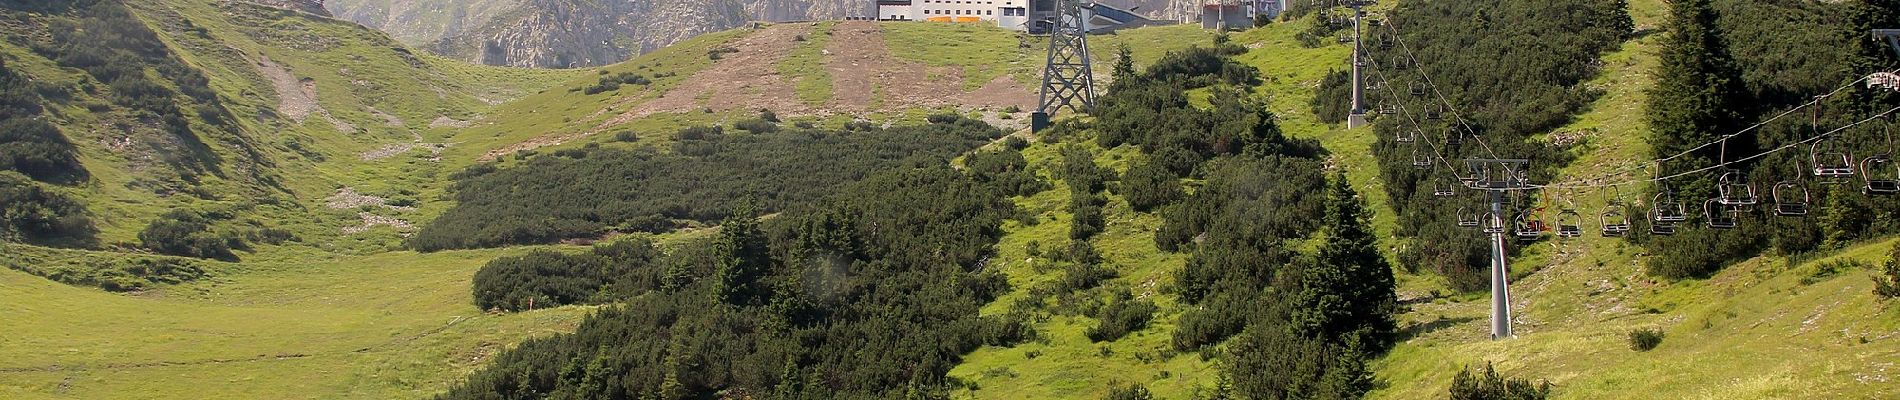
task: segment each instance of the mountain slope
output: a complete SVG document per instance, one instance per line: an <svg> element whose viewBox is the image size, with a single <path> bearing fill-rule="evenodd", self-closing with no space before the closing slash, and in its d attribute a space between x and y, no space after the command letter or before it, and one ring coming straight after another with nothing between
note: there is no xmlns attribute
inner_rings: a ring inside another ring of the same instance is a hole
<svg viewBox="0 0 1900 400"><path fill-rule="evenodd" d="M851 16L872 15L872 2L856 0L744 0L690 1L678 0L601 2L573 0L328 0L324 5L338 17L383 30L407 44L452 58L485 64L524 67L563 68L609 65L700 35L738 27L750 21L788 21L839 20ZM1179 20L1193 10L1193 2L1184 0L1112 0L1107 3L1138 8L1138 12L1167 20Z"/></svg>

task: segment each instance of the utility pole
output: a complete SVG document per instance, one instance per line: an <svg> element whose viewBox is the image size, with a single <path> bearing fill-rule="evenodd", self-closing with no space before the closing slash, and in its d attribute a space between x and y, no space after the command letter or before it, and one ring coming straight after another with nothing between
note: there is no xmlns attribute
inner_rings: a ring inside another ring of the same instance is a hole
<svg viewBox="0 0 1900 400"><path fill-rule="evenodd" d="M1084 4L1084 0L1055 0L1057 11L1050 34L1050 44L1043 79L1038 110L1032 114L1032 131L1040 131L1049 126L1052 114L1065 106L1074 112L1087 113L1092 110L1095 97L1092 69L1087 42L1088 27L1085 12L1093 7L1092 3Z"/></svg>
<svg viewBox="0 0 1900 400"><path fill-rule="evenodd" d="M1352 129L1367 125L1366 111L1364 103L1364 81L1362 71L1366 61L1363 46L1363 33L1362 24L1365 14L1362 7L1368 1L1356 0L1346 0L1347 4L1351 6L1353 11L1353 43L1351 81L1352 88L1351 99L1352 103L1347 122L1348 128Z"/></svg>
<svg viewBox="0 0 1900 400"><path fill-rule="evenodd" d="M1493 220L1480 222L1488 224L1500 224L1505 215L1503 205L1505 196L1508 192L1529 189L1524 172L1529 160L1519 159L1466 159L1466 165L1476 177L1467 177L1471 189L1486 191ZM1488 230L1492 247L1490 268L1491 288L1491 331L1493 341L1515 337L1511 324L1512 315L1509 292L1509 272L1504 229Z"/></svg>

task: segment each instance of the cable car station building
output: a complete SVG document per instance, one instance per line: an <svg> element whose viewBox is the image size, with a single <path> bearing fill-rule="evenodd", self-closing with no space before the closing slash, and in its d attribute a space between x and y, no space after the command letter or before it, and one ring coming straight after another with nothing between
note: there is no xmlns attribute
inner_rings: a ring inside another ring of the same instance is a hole
<svg viewBox="0 0 1900 400"><path fill-rule="evenodd" d="M1047 33L1055 13L1056 0L876 0L877 19L883 21L920 21L944 23L993 23L1000 28L1037 34ZM1090 11L1091 17L1088 25L1092 32L1165 24L1122 9L1097 3Z"/></svg>

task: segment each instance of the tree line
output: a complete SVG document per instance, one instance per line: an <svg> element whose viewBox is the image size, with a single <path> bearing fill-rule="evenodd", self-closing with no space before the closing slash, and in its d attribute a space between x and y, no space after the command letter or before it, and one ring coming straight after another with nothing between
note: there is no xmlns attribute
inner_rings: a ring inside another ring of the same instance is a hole
<svg viewBox="0 0 1900 400"><path fill-rule="evenodd" d="M876 173L821 200L793 206L768 221L756 218L757 210L728 212L714 236L657 253L639 242L611 245L582 256L533 255L498 261L478 272L478 280L508 285L520 274L533 283L513 284L526 290L584 299L599 293L619 293L625 304L609 306L584 321L575 333L531 339L499 356L439 399L554 397L686 399L720 397L814 398L941 398L962 385L944 376L967 353L982 345L1009 345L1032 335L1025 321L979 316L978 308L1008 289L1004 277L985 268L1004 219L1016 212L1005 196L1009 188L939 165L901 167ZM477 300L486 301L482 291L498 286L478 282ZM519 306L519 301L503 301L501 307Z"/></svg>
<svg viewBox="0 0 1900 400"><path fill-rule="evenodd" d="M609 231L665 232L690 222L706 223L720 220L741 203L751 202L762 212L774 212L815 201L845 185L886 169L939 163L1002 135L1000 130L979 121L946 114L926 125L883 128L860 125L844 130L790 128L780 132L778 125L762 119L749 122L753 129L729 131L719 127L691 127L676 133L672 152L597 146L538 155L508 169L482 163L454 175L450 191L457 204L409 239L408 246L423 251L540 243L604 234Z"/></svg>

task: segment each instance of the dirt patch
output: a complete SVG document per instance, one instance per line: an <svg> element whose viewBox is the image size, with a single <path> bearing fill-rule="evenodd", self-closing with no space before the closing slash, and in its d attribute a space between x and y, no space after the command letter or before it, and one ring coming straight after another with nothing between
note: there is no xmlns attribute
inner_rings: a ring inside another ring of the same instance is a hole
<svg viewBox="0 0 1900 400"><path fill-rule="evenodd" d="M350 187L342 187L336 193L325 199L325 206L332 209L349 209L367 206L380 207L398 211L414 211L413 207L389 205L387 199L375 196L357 193Z"/></svg>
<svg viewBox="0 0 1900 400"><path fill-rule="evenodd" d="M607 125L616 125L653 114L685 112L709 108L718 111L740 108L765 108L783 112L794 112L808 108L797 97L795 84L779 74L776 66L792 52L798 43L797 38L812 33L812 24L780 24L767 27L729 44L730 48L737 51L724 54L721 59L675 86L658 98L634 107L626 113L607 122Z"/></svg>
<svg viewBox="0 0 1900 400"><path fill-rule="evenodd" d="M415 142L411 143L400 143L387 145L359 154L360 158L365 161L375 161L389 158L404 154L414 150L420 149L431 152L430 162L439 162L441 155L451 144L445 143L428 143Z"/></svg>
<svg viewBox="0 0 1900 400"><path fill-rule="evenodd" d="M298 79L285 67L272 61L268 56L261 56L254 62L260 73L271 83L279 98L277 112L300 124L314 113L322 109L316 100L315 81L303 81Z"/></svg>
<svg viewBox="0 0 1900 400"><path fill-rule="evenodd" d="M898 58L890 53L882 31L878 24L866 21L846 21L835 27L827 47L826 66L834 81L833 102L829 106L831 112L861 113L875 111L893 111L919 107L959 106L967 109L1016 107L1025 109L1035 106L1035 95L1006 75L1000 76L975 91L965 92L962 87L964 73L961 67L934 67Z"/></svg>
<svg viewBox="0 0 1900 400"><path fill-rule="evenodd" d="M429 126L432 128L456 128L458 129L471 127L474 122L470 121L458 120L447 116L440 116L432 121Z"/></svg>
<svg viewBox="0 0 1900 400"><path fill-rule="evenodd" d="M279 99L277 111L299 125L313 115L320 115L339 132L348 133L356 133L356 126L335 117L322 107L318 101L317 83L309 78L300 79L294 76L288 68L273 61L267 56L260 56L254 63L259 71L271 84Z"/></svg>
<svg viewBox="0 0 1900 400"><path fill-rule="evenodd" d="M404 120L397 116L386 113L374 107L367 107L367 110L372 114L385 121L385 126L390 127L404 127L406 124Z"/></svg>

